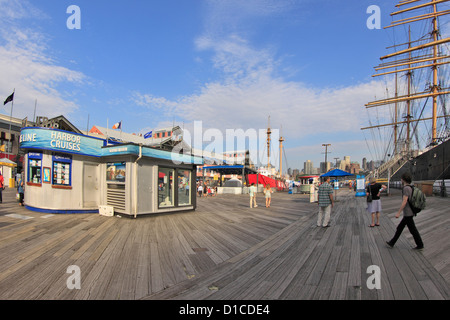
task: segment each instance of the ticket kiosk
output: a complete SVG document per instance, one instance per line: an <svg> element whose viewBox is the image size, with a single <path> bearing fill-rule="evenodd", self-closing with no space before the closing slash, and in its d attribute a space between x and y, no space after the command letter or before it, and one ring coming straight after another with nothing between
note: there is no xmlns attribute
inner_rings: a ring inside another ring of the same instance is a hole
<svg viewBox="0 0 450 320"><path fill-rule="evenodd" d="M115 213L133 216L144 214L189 210L194 210L196 205L195 188L191 187L196 180L196 166L203 164L202 158L157 149L132 143L120 144L109 144L103 139L57 129L29 127L21 129L20 146L26 153L24 167L26 185L25 190L25 205L27 209L47 213L98 213L100 206L112 206Z"/></svg>

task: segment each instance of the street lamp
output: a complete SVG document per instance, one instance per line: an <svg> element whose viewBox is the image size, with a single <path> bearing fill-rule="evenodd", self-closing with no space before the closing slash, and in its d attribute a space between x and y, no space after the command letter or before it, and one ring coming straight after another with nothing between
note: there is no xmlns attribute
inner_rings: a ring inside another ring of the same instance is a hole
<svg viewBox="0 0 450 320"><path fill-rule="evenodd" d="M327 163L327 156L328 150L327 152L328 146L331 146L331 144L322 144L322 146L324 146L326 150L325 151L325 163Z"/></svg>

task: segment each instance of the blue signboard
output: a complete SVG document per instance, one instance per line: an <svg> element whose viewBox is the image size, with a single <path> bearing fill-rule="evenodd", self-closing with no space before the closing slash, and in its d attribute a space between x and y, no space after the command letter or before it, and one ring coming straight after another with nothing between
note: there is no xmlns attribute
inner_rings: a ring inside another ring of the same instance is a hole
<svg viewBox="0 0 450 320"><path fill-rule="evenodd" d="M61 152L99 157L103 154L101 149L105 140L99 139L61 130L44 128L23 128L21 131L19 143L21 148L58 151Z"/></svg>
<svg viewBox="0 0 450 320"><path fill-rule="evenodd" d="M122 144L105 147L106 141L102 139L56 129L27 127L21 130L20 139L20 148L24 148L34 150L49 150L59 153L64 153L84 155L96 157L126 155L139 155L140 151L138 145L134 144ZM155 149L150 147L142 146L142 156L168 160L172 161L176 164L203 164L203 159L192 155ZM60 154L57 156L64 157Z"/></svg>

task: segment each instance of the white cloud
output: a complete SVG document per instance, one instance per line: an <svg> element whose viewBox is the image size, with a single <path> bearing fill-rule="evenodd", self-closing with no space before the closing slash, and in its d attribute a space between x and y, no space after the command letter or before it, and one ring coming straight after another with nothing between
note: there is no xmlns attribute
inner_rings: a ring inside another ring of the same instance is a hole
<svg viewBox="0 0 450 320"><path fill-rule="evenodd" d="M166 112L173 109L177 104L163 97L156 97L150 94L142 94L139 92L133 92L131 100L132 99L137 105L151 108L155 108L160 109L164 108Z"/></svg>
<svg viewBox="0 0 450 320"><path fill-rule="evenodd" d="M217 0L208 0L206 3L206 11L204 25L204 32L206 36L215 38L237 33L244 34L248 34L252 32L252 26L257 18L260 22L270 16L278 16L289 11L293 6L299 4L289 0L229 0L225 1Z"/></svg>
<svg viewBox="0 0 450 320"><path fill-rule="evenodd" d="M197 49L205 51L213 51L214 53L212 60L214 67L222 71L228 77L232 76L236 79L249 75L253 72L258 72L258 75L272 71L273 67L276 63L273 59L274 54L267 49L263 49L259 50L252 48L246 40L235 34L233 34L228 37L220 40L216 40L205 36L199 37L195 42Z"/></svg>
<svg viewBox="0 0 450 320"><path fill-rule="evenodd" d="M220 74L219 78L200 87L198 92L173 100L148 94L136 93L134 97L137 103L178 115L186 122L186 126L190 128L193 122L201 120L203 124L203 130L210 128L217 128L225 134L226 129L265 129L270 115L272 128L282 128L282 134L286 141L285 145L295 146L302 143L303 147L291 147L286 150L290 167L301 167L306 159L316 160L318 166L322 158L321 143L333 141L334 147L349 151L349 155L360 155L368 153L367 146L360 128L366 125L368 115L364 107L367 102L386 95L385 87L388 82L374 80L345 87L331 88L319 88L310 86L304 82L287 80L281 76L275 76L292 68L276 57L276 50L272 48L255 48L242 36L235 33L224 37L218 37L203 35L195 40L196 49L203 52L211 51L211 63ZM338 137L342 134L349 136L349 132L362 139L348 142L340 141ZM314 142L316 136L330 135L329 141ZM380 121L379 115L371 121ZM276 147L279 142L274 140Z"/></svg>
<svg viewBox="0 0 450 320"><path fill-rule="evenodd" d="M6 21L8 23L15 20L27 18L47 19L48 15L44 12L33 6L29 1L23 0L0 0L0 20Z"/></svg>
<svg viewBox="0 0 450 320"><path fill-rule="evenodd" d="M340 88L312 88L301 82L287 81L280 77L273 76L274 71L281 62L276 60L270 50L256 50L240 37L231 37L217 43L210 39L197 39L197 46L202 49L211 49L214 53L212 60L216 68L223 72L223 77L219 80L206 84L200 88L200 92L171 101L161 97L155 97L149 94L139 94L140 99L160 108L166 106L188 121L203 120L208 126L224 130L228 128L264 128L270 115L273 127L282 127L291 138L299 138L319 132L328 132L332 133L358 130L367 117L363 106L376 95L383 96L384 92L379 82L373 81Z"/></svg>
<svg viewBox="0 0 450 320"><path fill-rule="evenodd" d="M47 52L47 39L44 33L29 27L24 27L22 19L42 19L47 16L26 1L8 1L0 0L0 10L3 20L0 24L2 45L0 47L0 70L2 70L2 77L0 77L0 96L5 98L15 89L14 109L13 116L18 117L31 116L34 111L35 101L37 100L38 113L45 116L67 115L79 108L71 97L67 97L70 93L62 93L62 90L58 90L58 86L68 83L72 84L79 84L86 80L85 75L57 64ZM9 114L9 110L4 112Z"/></svg>

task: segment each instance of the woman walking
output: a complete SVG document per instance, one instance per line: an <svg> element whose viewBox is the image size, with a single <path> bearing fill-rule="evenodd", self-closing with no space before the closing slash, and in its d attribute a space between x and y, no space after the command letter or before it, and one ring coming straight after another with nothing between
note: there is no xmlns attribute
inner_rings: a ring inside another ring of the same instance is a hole
<svg viewBox="0 0 450 320"><path fill-rule="evenodd" d="M264 190L266 202L266 207L269 208L271 203L271 193L273 193L273 191L268 183L265 187Z"/></svg>
<svg viewBox="0 0 450 320"><path fill-rule="evenodd" d="M371 225L368 226L370 227L379 226L379 220L381 209L382 211L381 205L381 201L380 197L381 191L382 191L388 188L387 187L378 183L376 183L376 179L371 177L369 185L368 184L366 192L367 191L366 195L369 197L370 195L372 199L372 201L368 202L368 206L367 211L372 214L372 221Z"/></svg>
<svg viewBox="0 0 450 320"><path fill-rule="evenodd" d="M2 192L4 188L4 179L1 172L0 173L0 203L2 203Z"/></svg>
<svg viewBox="0 0 450 320"><path fill-rule="evenodd" d="M253 182L249 188L250 204L250 208L252 208L253 203L255 208L258 207L256 203L256 198L257 188Z"/></svg>

